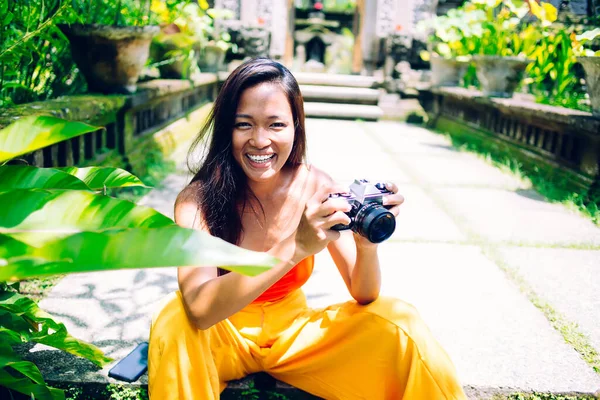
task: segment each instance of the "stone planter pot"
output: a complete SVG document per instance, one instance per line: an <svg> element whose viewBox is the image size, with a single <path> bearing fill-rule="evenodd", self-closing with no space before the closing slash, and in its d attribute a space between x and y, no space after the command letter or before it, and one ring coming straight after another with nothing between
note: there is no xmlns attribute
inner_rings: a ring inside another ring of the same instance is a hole
<svg viewBox="0 0 600 400"><path fill-rule="evenodd" d="M597 57L578 57L577 60L581 63L584 68L585 73L587 90L589 95L592 108L592 112L594 116L600 117L600 57L596 56Z"/></svg>
<svg viewBox="0 0 600 400"><path fill-rule="evenodd" d="M175 33L162 33L153 39L150 50L153 60L158 60L162 62L158 67L161 78L172 79L176 79L189 78L193 70L193 68L198 62L202 48L200 43L190 36L182 33L177 32ZM190 54L193 49L194 54Z"/></svg>
<svg viewBox="0 0 600 400"><path fill-rule="evenodd" d="M477 77L482 86L483 94L490 97L499 97L510 98L521 81L525 70L532 61L525 58L519 57L485 56L474 56L473 59L475 63Z"/></svg>
<svg viewBox="0 0 600 400"><path fill-rule="evenodd" d="M226 51L219 47L215 45L208 45L202 49L198 64L200 68L201 72L205 72L216 73L224 69L224 64L226 53Z"/></svg>
<svg viewBox="0 0 600 400"><path fill-rule="evenodd" d="M99 25L60 25L59 27L70 41L72 57L85 77L91 92L110 93L133 93L136 89L136 83L149 55L149 48L152 37L159 32L159 26L131 27L103 26Z"/></svg>
<svg viewBox="0 0 600 400"><path fill-rule="evenodd" d="M431 69L431 81L432 85L437 87L442 86L459 86L461 83L467 70L469 63L468 61L461 61L454 59L446 59L442 57L434 56L430 59Z"/></svg>

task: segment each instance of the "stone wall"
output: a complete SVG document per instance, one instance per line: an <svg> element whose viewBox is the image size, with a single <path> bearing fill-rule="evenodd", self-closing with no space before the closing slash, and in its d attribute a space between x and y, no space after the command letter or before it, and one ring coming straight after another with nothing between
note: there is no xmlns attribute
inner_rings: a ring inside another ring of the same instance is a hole
<svg viewBox="0 0 600 400"><path fill-rule="evenodd" d="M80 121L103 128L41 149L22 157L29 164L41 167L104 165L124 167L139 175L145 173L144 152L151 148L166 154L170 153L178 142L185 140L198 133L200 126L195 127L191 130L163 131L165 127L215 99L218 88L217 76L213 74L203 74L193 82L181 80L155 80L138 84L137 94L107 96L90 94L79 96L68 96L49 101L25 104L12 108L5 109L0 112L0 128L21 117L31 115L50 115L69 120Z"/></svg>
<svg viewBox="0 0 600 400"><path fill-rule="evenodd" d="M589 113L570 109L539 104L520 98L503 99L485 97L478 91L461 88L441 88L420 91L420 102L430 117L429 126L447 132L454 136L466 136L500 152L509 154L513 158L521 161L526 168L533 168L571 190L586 191L590 189L600 196L600 120Z"/></svg>

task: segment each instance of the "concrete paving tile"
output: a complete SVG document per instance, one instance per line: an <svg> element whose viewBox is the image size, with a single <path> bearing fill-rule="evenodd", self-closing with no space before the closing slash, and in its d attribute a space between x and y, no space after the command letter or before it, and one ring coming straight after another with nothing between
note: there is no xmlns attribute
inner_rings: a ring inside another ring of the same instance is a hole
<svg viewBox="0 0 600 400"><path fill-rule="evenodd" d="M503 247L501 251L502 256L509 266L516 269L521 276L531 285L534 291L565 317L568 321L577 323L580 331L588 336L592 345L600 353L600 250L551 249L541 248Z"/></svg>
<svg viewBox="0 0 600 400"><path fill-rule="evenodd" d="M185 187L189 182L192 177L187 174L182 173L178 174L169 174L161 183L160 188L151 191L138 202L139 205L150 207L173 219L174 215L174 206L177 196Z"/></svg>
<svg viewBox="0 0 600 400"><path fill-rule="evenodd" d="M525 183L509 174L504 173L500 170L473 156L463 153L459 153L449 156L431 155L427 154L413 155L407 155L400 158L401 165L406 165L412 173L419 177L418 181L434 186L438 186L442 185L447 186L475 186L494 187L512 189L527 188Z"/></svg>
<svg viewBox="0 0 600 400"><path fill-rule="evenodd" d="M355 179L363 178L383 181L388 180L400 183L407 183L411 180L398 165L392 157L381 152L380 146L366 135L363 130L357 128L357 124L349 121L315 120L307 120L308 162L323 170L342 184L348 185Z"/></svg>
<svg viewBox="0 0 600 400"><path fill-rule="evenodd" d="M440 241L462 241L467 240L466 236L455 223L422 189L415 185L400 185L399 192L405 197L405 201L401 207L399 216L396 221L397 223L395 232L390 240L417 240Z"/></svg>
<svg viewBox="0 0 600 400"><path fill-rule="evenodd" d="M57 317L74 337L91 342L101 347L108 356L118 359L124 357L133 348L135 343L148 340L151 318L161 299L177 288L176 268L159 268L155 269L111 271L96 273L72 274L62 279L40 303L42 308Z"/></svg>
<svg viewBox="0 0 600 400"><path fill-rule="evenodd" d="M379 121L378 123L366 122L361 125L369 135L374 139L389 153L420 155L420 154L431 155L450 156L460 154L460 152L453 147L451 141L446 137L442 135L434 133L422 127L399 122L385 121Z"/></svg>
<svg viewBox="0 0 600 400"><path fill-rule="evenodd" d="M571 245L576 244L600 244L600 227L596 226L588 219L567 209L564 205L549 203L534 191L528 190L511 191L495 189L451 188L432 189L434 194L441 202L447 204L447 212L453 214L464 223L469 230L491 241L506 241L522 243L533 243Z"/></svg>
<svg viewBox="0 0 600 400"><path fill-rule="evenodd" d="M491 388L508 387L518 390L595 392L600 386L600 378L562 338L549 324L545 317L505 277L502 272L475 247L439 244L403 244L387 242L380 246L380 256L383 277L382 294L401 299L415 305L435 336L453 360L463 384ZM326 254L319 254L314 274L304 288L311 307L321 307L351 299L334 264Z"/></svg>

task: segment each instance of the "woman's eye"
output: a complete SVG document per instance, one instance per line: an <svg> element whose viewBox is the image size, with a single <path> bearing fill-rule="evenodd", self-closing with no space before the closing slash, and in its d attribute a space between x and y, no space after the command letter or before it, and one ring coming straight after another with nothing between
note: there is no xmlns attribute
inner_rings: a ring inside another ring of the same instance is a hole
<svg viewBox="0 0 600 400"><path fill-rule="evenodd" d="M239 122L234 125L235 128L246 128L250 127L250 124L246 122Z"/></svg>
<svg viewBox="0 0 600 400"><path fill-rule="evenodd" d="M271 126L275 128L282 128L286 127L286 124L281 122L275 122L277 123L273 123Z"/></svg>

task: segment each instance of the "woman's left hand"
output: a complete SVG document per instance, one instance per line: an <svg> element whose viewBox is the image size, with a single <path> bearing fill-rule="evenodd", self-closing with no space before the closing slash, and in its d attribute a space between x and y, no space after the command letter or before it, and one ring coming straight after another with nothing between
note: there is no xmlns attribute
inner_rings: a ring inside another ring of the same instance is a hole
<svg viewBox="0 0 600 400"><path fill-rule="evenodd" d="M398 193L398 187L394 183L388 182L385 185L386 189L392 192L392 194L389 194L383 197L383 206L389 209L390 212L396 217L399 215L400 205L402 205L405 199L402 195Z"/></svg>
<svg viewBox="0 0 600 400"><path fill-rule="evenodd" d="M404 196L398 193L398 187L393 183L389 182L385 184L386 189L392 192L391 194L388 194L383 197L383 204L396 218L399 214L400 208L404 201ZM354 238L356 243L359 248L364 248L377 247L378 244L370 242L368 239L357 233L354 233Z"/></svg>

